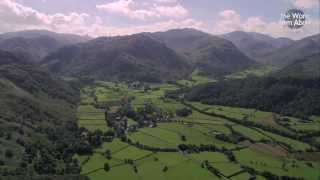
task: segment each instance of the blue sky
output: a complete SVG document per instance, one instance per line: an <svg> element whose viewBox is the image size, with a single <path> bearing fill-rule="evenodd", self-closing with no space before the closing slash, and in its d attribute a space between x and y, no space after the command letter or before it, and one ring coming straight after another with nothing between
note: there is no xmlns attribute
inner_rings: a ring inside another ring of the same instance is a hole
<svg viewBox="0 0 320 180"><path fill-rule="evenodd" d="M16 31L27 29L46 29L59 32L82 34L93 36L105 36L130 34L145 31L164 31L169 29L190 27L199 29L214 34L221 34L237 30L258 32L268 34L275 37L286 36L294 39L298 39L312 34L319 33L319 0L207 0L0 0L0 32ZM279 21L282 13L291 8L297 8L301 9L310 16L308 23L301 29L294 31L288 28L283 27Z"/></svg>

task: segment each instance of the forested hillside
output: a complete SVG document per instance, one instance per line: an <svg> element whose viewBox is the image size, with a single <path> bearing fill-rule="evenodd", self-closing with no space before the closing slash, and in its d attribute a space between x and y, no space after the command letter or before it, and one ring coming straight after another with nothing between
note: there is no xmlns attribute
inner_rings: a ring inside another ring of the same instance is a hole
<svg viewBox="0 0 320 180"><path fill-rule="evenodd" d="M317 53L312 55L304 57L294 62L275 73L274 72L274 76L279 77L294 77L303 79L314 78L320 77L320 53Z"/></svg>
<svg viewBox="0 0 320 180"><path fill-rule="evenodd" d="M79 94L78 90L59 79L49 74L45 71L24 63L24 61L7 52L0 51L0 122L1 126L0 139L0 175L10 176L11 175L17 176L27 174L50 175L77 174L79 170L78 164L71 160L73 153L73 143L78 142L76 121L74 112L79 98Z"/></svg>
<svg viewBox="0 0 320 180"><path fill-rule="evenodd" d="M313 115L320 115L320 79L313 79L305 80L290 78L282 78L280 79L268 77L266 78L250 78L239 80L230 80L198 86L193 88L187 92L186 97L188 100L199 101L209 104L236 106L247 108L255 108L261 110L280 113L286 115L290 115L298 117L306 118Z"/></svg>

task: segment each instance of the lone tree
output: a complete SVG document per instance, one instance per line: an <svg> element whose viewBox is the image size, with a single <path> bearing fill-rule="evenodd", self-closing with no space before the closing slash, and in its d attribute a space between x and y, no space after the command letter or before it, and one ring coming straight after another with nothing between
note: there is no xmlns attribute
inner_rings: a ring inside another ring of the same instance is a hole
<svg viewBox="0 0 320 180"><path fill-rule="evenodd" d="M162 171L165 172L168 170L168 167L166 166L165 165Z"/></svg>
<svg viewBox="0 0 320 180"><path fill-rule="evenodd" d="M181 135L181 139L182 141L186 141L186 136L185 135Z"/></svg>
<svg viewBox="0 0 320 180"><path fill-rule="evenodd" d="M105 163L104 166L104 171L106 171L106 172L110 171L110 165L107 163Z"/></svg>
<svg viewBox="0 0 320 180"><path fill-rule="evenodd" d="M136 166L134 166L134 172L137 173L138 173L138 170Z"/></svg>

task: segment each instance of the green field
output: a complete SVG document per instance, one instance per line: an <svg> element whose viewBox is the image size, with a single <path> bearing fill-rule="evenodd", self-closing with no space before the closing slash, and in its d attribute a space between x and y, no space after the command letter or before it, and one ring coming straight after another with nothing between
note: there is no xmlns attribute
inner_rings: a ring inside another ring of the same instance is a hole
<svg viewBox="0 0 320 180"><path fill-rule="evenodd" d="M226 160L223 154L215 153L193 154L189 156L185 156L179 153L155 153L148 151L143 151L131 146L127 147L117 140L111 143L105 143L103 149L107 147L112 150L112 159L108 160L98 152L93 154L92 156L80 156L76 157L80 162L89 157L89 159L86 163L82 165L82 173L87 174L89 178L96 180L112 178L120 179L159 179L163 180L168 179L172 180L179 179L193 179L195 180L200 177L204 179L219 179L207 171L200 166L202 159L208 159L213 162L216 157L218 161ZM123 159L134 159L134 165L123 164ZM111 167L111 169L108 173L103 170L104 163L108 162ZM165 172L162 171L165 165L169 169ZM133 165L137 168L138 172L134 172ZM199 161L193 161L193 159L198 159Z"/></svg>
<svg viewBox="0 0 320 180"><path fill-rule="evenodd" d="M185 79L177 81L177 83L183 86L190 87L202 84L217 82L218 81L213 78L210 78L203 75L200 75L198 71L196 69L190 76L188 79Z"/></svg>
<svg viewBox="0 0 320 180"><path fill-rule="evenodd" d="M267 172L280 176L302 177L306 179L316 180L320 175L318 170L320 166L319 162L298 160L286 150L291 146L291 150L304 152L312 147L308 143L285 137L265 129L238 124L227 119L206 114L193 110L191 115L184 117L175 116L173 122L159 123L154 127L142 127L133 132L128 132L127 136L133 143L161 149L169 148L177 149L180 144L188 144L198 146L211 144L221 149L231 151L235 156L236 161L231 161L223 152L203 152L186 154L181 152L164 152L148 151L121 141L117 137L111 142L104 142L101 147L94 149L93 155L75 156L81 165L82 169L81 173L88 176L92 180L116 179L123 180L131 179L144 180L199 180L220 179L219 177L202 166L206 160L222 175L221 179L248 179L253 176L243 168L244 166L252 168L258 173ZM147 102L151 102L160 109L175 115L176 110L186 107L181 102L164 98L165 92L180 89L174 84L150 84L151 90L131 89L124 83L113 83L99 81L93 86L83 88L81 95L82 100L77 112L79 125L93 131L98 129L104 131L112 129L106 125L104 109L95 108L95 104L131 98L131 105L136 109L143 106ZM251 109L202 104L198 102L188 102L202 111L236 119L241 122L250 121L260 126L277 129L286 133L294 133L291 129L306 131L316 131L320 121L320 117L312 117L309 123L296 118L289 117L288 127L278 123L277 118L282 117L271 112L267 112ZM224 135L231 138L236 134L240 135L251 141L235 143L218 139L216 135ZM203 79L199 76L193 75L193 81L185 80L178 82L188 86L192 83L206 83L209 79ZM136 119L128 118L128 126L138 126ZM263 147L269 147L273 151L283 151L273 155L269 152L264 152ZM110 172L105 172L103 167L106 162L111 166ZM111 152L111 160L106 159L104 154L107 150ZM320 143L320 138L313 138L314 142ZM256 175L257 179L267 179L260 175ZM133 160L132 164L125 163L127 159Z"/></svg>
<svg viewBox="0 0 320 180"><path fill-rule="evenodd" d="M283 131L287 133L294 134L293 130L294 131L302 131L307 132L316 131L320 131L320 122L319 117L314 116L309 118L311 120L304 120L292 117L282 116L276 114L271 112L260 111L255 109L250 109L233 107L214 105L209 105L203 104L199 102L190 102L188 103L206 112L224 116L230 118L238 119L238 120L254 122L254 123L268 127L271 127L278 130ZM283 123L287 123L289 127L285 127L278 119L282 119L285 118L290 120ZM199 119L200 115L198 118Z"/></svg>
<svg viewBox="0 0 320 180"><path fill-rule="evenodd" d="M261 130L260 130L259 131L273 139L277 141L285 144L291 146L294 150L303 151L307 150L307 149L311 148L311 146L307 144L300 141L299 141L289 138L275 134L265 131Z"/></svg>
<svg viewBox="0 0 320 180"><path fill-rule="evenodd" d="M257 141L267 140L271 140L272 139L267 136L253 129L245 127L246 126L237 125L232 127L234 131L235 131L240 134L241 134L246 137L250 139L250 140Z"/></svg>
<svg viewBox="0 0 320 180"><path fill-rule="evenodd" d="M193 105L209 113L214 113L220 115L222 115L233 118L240 119L240 120L245 118L245 117L250 121L258 122L263 119L268 117L269 116L273 114L269 112L267 112L259 111L255 109L249 109L243 108L231 107L215 105L208 105L197 102L192 102Z"/></svg>
<svg viewBox="0 0 320 180"><path fill-rule="evenodd" d="M206 144L214 144L219 147L233 148L237 146L236 145L224 142L219 140L214 137L214 132L219 132L214 130L222 126L217 127L211 126L212 128L208 127L204 128L198 125L190 126L191 125L179 124L166 123L158 125L159 126L155 128L145 128L141 129L137 132L130 134L129 138L135 142L138 142L145 145L162 148L169 148L176 147L180 144L193 144L197 145ZM185 136L186 140L184 141L181 140L181 136Z"/></svg>
<svg viewBox="0 0 320 180"><path fill-rule="evenodd" d="M234 73L225 77L228 79L241 79L245 78L249 76L257 76L259 77L266 76L271 73L277 70L277 68L272 66L263 66L259 67L254 67L250 69L239 72Z"/></svg>
<svg viewBox="0 0 320 180"><path fill-rule="evenodd" d="M313 167L308 166L306 162L289 159L277 159L269 156L265 154L261 154L254 151L250 149L246 149L239 151L235 152L235 154L239 162L244 165L247 166L251 167L259 171L269 171L274 173L278 175L288 175L298 177L303 177L306 179L316 179L318 178L320 174L319 170L320 166L319 162L311 162L313 165Z"/></svg>
<svg viewBox="0 0 320 180"><path fill-rule="evenodd" d="M106 131L108 128L106 124L104 111L100 109L98 109L91 105L80 105L77 110L78 123L80 127L84 127L92 131L99 129L100 130Z"/></svg>

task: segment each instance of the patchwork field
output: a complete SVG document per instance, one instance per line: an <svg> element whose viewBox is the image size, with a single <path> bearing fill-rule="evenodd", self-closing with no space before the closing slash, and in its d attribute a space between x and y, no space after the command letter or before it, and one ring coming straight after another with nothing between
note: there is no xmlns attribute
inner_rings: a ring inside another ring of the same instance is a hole
<svg viewBox="0 0 320 180"><path fill-rule="evenodd" d="M94 153L85 164L82 165L83 174L87 174L89 178L98 180L102 179L115 178L120 180L135 179L158 179L162 180L168 179L172 180L181 179L193 179L195 180L200 177L204 179L219 179L211 174L200 166L201 161L193 161L193 158L202 159L206 157L211 157L209 153L201 154L197 154L193 157L184 156L182 153L155 153L153 152L140 150L134 147L123 147L119 141L113 141L115 142L103 144L103 147L107 147L112 149L112 159L108 160L98 152ZM123 159L134 159L134 165L123 164ZM110 172L106 172L102 169L105 163L108 163L111 167ZM225 159L223 154L212 153L212 157L216 157L221 159ZM78 156L77 158L81 163L81 159L89 158L86 156ZM168 168L167 172L163 172L164 167ZM137 169L136 173L133 167ZM187 169L188 173L184 173Z"/></svg>
<svg viewBox="0 0 320 180"><path fill-rule="evenodd" d="M187 102L201 111L193 109L191 114L184 117L175 115L177 110L187 108L184 104L176 100L164 98L165 92L179 89L178 85L168 84L151 84L149 90L133 88L123 83L112 83L99 81L93 86L83 88L81 92L82 101L78 108L78 122L80 126L85 128L92 132L99 130L106 132L115 129L107 126L104 109L98 108L97 104L112 102L120 102L127 99L131 99L130 103L135 111L144 106L147 102L174 116L171 122L160 122L153 126L139 127L139 124L135 118L127 118L128 127L138 127L137 129L126 133L126 137L130 139L130 143L116 137L110 142L104 142L100 147L95 148L92 155L75 156L81 165L83 174L94 180L114 179L121 180L135 179L140 180L175 180L248 179L254 176L258 179L266 179L264 172L279 176L285 176L315 180L320 177L319 171L320 165L319 161L310 161L309 155L303 155L309 150L314 148L312 144L281 135L282 132L290 135L296 133L296 130L317 132L320 121L320 117L310 117L311 121L307 122L296 118L280 116L271 112L265 112L254 109L250 109L202 104L198 102ZM190 145L197 147L212 145L218 150L210 151L200 151L182 152L178 147L182 144ZM164 152L155 149L176 149L176 152ZM313 137L313 143L320 143L319 137ZM288 118L287 125L283 125L282 118ZM104 171L105 163L110 167L110 171ZM156 150L149 150L142 148L144 146L151 147ZM111 157L106 158L105 152L109 152ZM195 81L181 81L187 84ZM237 119L237 121L231 121L227 118ZM309 160L300 160L307 156ZM235 157L230 159L230 152ZM215 116L211 114L224 115L222 116ZM243 124L251 121L250 125ZM255 171L248 171L250 167ZM277 131L268 130L272 128ZM110 109L115 108L111 105Z"/></svg>

